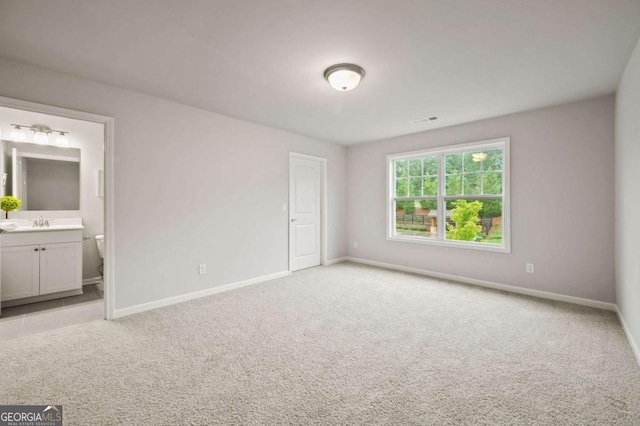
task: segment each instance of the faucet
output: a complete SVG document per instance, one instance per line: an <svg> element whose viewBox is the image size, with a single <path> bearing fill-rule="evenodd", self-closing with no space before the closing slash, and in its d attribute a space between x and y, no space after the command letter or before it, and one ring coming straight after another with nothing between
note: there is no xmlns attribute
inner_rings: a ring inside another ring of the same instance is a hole
<svg viewBox="0 0 640 426"><path fill-rule="evenodd" d="M41 215L38 219L34 219L33 221L33 225L31 225L35 228L48 227L50 226L49 221L55 219L44 219Z"/></svg>

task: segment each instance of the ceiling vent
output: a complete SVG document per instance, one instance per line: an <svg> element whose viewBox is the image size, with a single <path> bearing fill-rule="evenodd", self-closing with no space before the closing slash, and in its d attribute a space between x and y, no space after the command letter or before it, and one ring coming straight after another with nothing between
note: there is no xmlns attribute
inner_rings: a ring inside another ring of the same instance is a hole
<svg viewBox="0 0 640 426"><path fill-rule="evenodd" d="M432 117L428 117L415 120L411 121L410 124L415 125L435 121L439 119L437 116L430 116Z"/></svg>

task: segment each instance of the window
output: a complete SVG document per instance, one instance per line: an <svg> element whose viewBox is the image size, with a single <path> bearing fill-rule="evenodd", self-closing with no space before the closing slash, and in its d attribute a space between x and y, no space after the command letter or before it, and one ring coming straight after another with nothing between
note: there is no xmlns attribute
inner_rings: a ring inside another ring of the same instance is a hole
<svg viewBox="0 0 640 426"><path fill-rule="evenodd" d="M388 240L452 246L491 251L510 252L509 183L509 137L492 140L392 155L388 155Z"/></svg>

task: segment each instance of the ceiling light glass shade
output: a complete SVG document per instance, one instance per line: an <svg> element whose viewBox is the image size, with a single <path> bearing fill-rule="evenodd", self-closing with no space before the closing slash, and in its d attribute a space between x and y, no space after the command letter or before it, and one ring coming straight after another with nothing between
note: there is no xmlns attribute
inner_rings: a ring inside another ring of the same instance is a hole
<svg viewBox="0 0 640 426"><path fill-rule="evenodd" d="M11 131L10 135L10 139L16 142L23 142L26 140L26 136L23 130L18 126L17 126Z"/></svg>
<svg viewBox="0 0 640 426"><path fill-rule="evenodd" d="M55 141L55 144L60 147L68 148L69 146L69 142L65 134L66 133L61 132L57 137Z"/></svg>
<svg viewBox="0 0 640 426"><path fill-rule="evenodd" d="M350 91L357 87L364 76L364 70L359 66L352 64L337 64L327 69L324 74L325 77L331 86L338 91Z"/></svg>
<svg viewBox="0 0 640 426"><path fill-rule="evenodd" d="M34 137L34 142L38 143L39 144L47 144L50 142L46 133L42 131L36 131Z"/></svg>

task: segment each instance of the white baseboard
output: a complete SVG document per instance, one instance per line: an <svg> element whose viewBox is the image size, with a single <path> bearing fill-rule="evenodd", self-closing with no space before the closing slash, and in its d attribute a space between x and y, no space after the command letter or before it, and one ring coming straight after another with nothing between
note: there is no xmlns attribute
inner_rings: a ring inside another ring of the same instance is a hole
<svg viewBox="0 0 640 426"><path fill-rule="evenodd" d="M103 278L101 276L97 276L99 277L86 278L82 280L82 285L84 286L89 285L102 283L103 282Z"/></svg>
<svg viewBox="0 0 640 426"><path fill-rule="evenodd" d="M1 302L1 307L4 308L28 304L44 301L69 297L77 295L82 295L83 293L82 289L77 289L75 290L65 291L57 293L53 293L35 296L19 299L10 300Z"/></svg>
<svg viewBox="0 0 640 426"><path fill-rule="evenodd" d="M628 327L619 309L616 304L616 312L626 336L633 353L640 367L640 348L634 339L629 328Z"/></svg>
<svg viewBox="0 0 640 426"><path fill-rule="evenodd" d="M187 301L208 296L215 294L232 290L287 276L291 274L289 271L285 271L233 283L194 292L167 298L116 310L114 312L114 319L146 311Z"/></svg>
<svg viewBox="0 0 640 426"><path fill-rule="evenodd" d="M324 266L328 266L339 263L347 261L349 259L346 257L340 257L338 258L332 259L325 262Z"/></svg>
<svg viewBox="0 0 640 426"><path fill-rule="evenodd" d="M390 269L422 275L474 285L515 293L547 299L581 305L612 311L616 311L616 304L610 303L549 292L514 286L449 274L436 272L415 268L351 257L346 257L348 261L370 265Z"/></svg>

